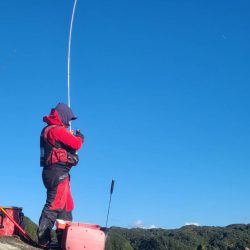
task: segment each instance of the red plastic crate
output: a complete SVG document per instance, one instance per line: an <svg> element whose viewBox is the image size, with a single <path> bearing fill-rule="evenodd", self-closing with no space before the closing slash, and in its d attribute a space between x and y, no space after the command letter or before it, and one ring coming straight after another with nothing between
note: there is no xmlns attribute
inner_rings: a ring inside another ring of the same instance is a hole
<svg viewBox="0 0 250 250"><path fill-rule="evenodd" d="M17 234L18 234L18 230L10 219L8 218L0 211L0 236L11 236ZM18 207L7 207L1 206L10 216L12 218L19 224L21 224L23 217L22 208Z"/></svg>

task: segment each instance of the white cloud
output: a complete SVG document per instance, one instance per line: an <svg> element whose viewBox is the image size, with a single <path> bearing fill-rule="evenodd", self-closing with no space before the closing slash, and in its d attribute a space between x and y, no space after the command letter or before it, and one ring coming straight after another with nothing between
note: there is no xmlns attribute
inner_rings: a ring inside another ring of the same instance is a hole
<svg viewBox="0 0 250 250"><path fill-rule="evenodd" d="M191 225L196 226L200 226L200 224L196 222L187 222L186 221L185 226L190 226Z"/></svg>
<svg viewBox="0 0 250 250"><path fill-rule="evenodd" d="M151 225L147 228L149 229L153 229L158 227L154 225Z"/></svg>
<svg viewBox="0 0 250 250"><path fill-rule="evenodd" d="M139 219L139 220L134 221L131 226L132 228L136 228L149 229L153 229L158 227L153 224L149 226L145 226L143 221Z"/></svg>
<svg viewBox="0 0 250 250"><path fill-rule="evenodd" d="M144 226L144 224L142 220L137 220L132 223L132 228L143 228Z"/></svg>

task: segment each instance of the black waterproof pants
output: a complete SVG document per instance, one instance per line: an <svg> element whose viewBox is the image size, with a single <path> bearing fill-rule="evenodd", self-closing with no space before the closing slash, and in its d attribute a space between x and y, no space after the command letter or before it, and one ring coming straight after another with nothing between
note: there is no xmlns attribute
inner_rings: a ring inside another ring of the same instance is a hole
<svg viewBox="0 0 250 250"><path fill-rule="evenodd" d="M66 208L60 209L51 209L51 205L55 198L57 191L58 186L64 179L68 177L68 173L61 167L63 166L58 166L54 165L53 167L48 168L44 168L43 173L43 183L47 190L47 198L39 220L39 226L37 232L38 240L41 245L47 245L51 240L51 231L55 223L56 219L60 219L70 221L72 221L72 211L66 211ZM62 232L57 231L58 241L60 241L61 236Z"/></svg>

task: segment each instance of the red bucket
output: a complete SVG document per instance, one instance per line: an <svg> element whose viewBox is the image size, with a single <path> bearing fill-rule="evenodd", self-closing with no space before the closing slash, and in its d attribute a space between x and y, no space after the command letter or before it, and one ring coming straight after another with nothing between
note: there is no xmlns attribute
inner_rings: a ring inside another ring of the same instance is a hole
<svg viewBox="0 0 250 250"><path fill-rule="evenodd" d="M17 234L18 234L18 230L12 221L0 211L0 236L11 236ZM1 206L8 214L8 215L20 225L22 223L23 217L22 208L18 207L5 207Z"/></svg>

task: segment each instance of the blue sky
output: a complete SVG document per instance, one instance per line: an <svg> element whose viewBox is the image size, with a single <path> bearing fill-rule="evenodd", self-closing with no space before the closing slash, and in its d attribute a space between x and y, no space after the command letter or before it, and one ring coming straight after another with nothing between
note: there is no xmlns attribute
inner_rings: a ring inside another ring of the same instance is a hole
<svg viewBox="0 0 250 250"><path fill-rule="evenodd" d="M88 1L78 0L73 31L71 57L71 107L79 118L73 124L73 129L80 128L86 139L84 147L79 151L80 163L72 171L72 190L75 202L74 220L104 225L108 206L110 182L113 177L117 181L112 200L109 225L125 227L139 226L148 227L177 228L189 223L223 226L234 223L250 223L249 177L250 173L249 145L250 71L250 34L249 30L250 16L248 0L195 1L141 0L113 1ZM0 104L2 108L1 123L1 205L23 207L26 215L37 222L45 200L45 190L42 183L39 162L39 134L44 125L41 119L60 101L67 102L67 52L69 28L73 1L50 1L13 0L0 2L0 25L1 29L0 54Z"/></svg>

